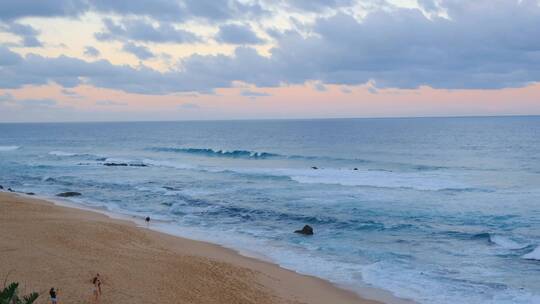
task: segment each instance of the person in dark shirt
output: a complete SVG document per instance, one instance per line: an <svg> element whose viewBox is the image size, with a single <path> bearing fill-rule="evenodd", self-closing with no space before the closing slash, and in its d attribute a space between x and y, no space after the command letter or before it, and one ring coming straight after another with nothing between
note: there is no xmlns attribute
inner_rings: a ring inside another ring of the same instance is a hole
<svg viewBox="0 0 540 304"><path fill-rule="evenodd" d="M147 227L149 227L150 219L150 218L148 215L145 219L145 221L147 225Z"/></svg>
<svg viewBox="0 0 540 304"><path fill-rule="evenodd" d="M54 287L52 287L49 292L50 298L51 298L51 302L52 304L56 304L58 303L57 300L57 289L56 291Z"/></svg>

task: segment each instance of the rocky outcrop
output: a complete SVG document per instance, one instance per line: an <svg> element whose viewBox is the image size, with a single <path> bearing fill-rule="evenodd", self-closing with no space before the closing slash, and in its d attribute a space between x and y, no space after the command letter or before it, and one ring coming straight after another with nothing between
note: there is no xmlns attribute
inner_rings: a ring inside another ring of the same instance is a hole
<svg viewBox="0 0 540 304"><path fill-rule="evenodd" d="M126 163L105 163L102 165L107 166L123 166L127 167L129 165Z"/></svg>
<svg viewBox="0 0 540 304"><path fill-rule="evenodd" d="M296 233L306 235L312 235L314 234L312 226L306 225L300 230L293 231Z"/></svg>
<svg viewBox="0 0 540 304"><path fill-rule="evenodd" d="M70 191L71 192L65 192L57 194L57 196L62 197L71 197L78 196L82 195L82 194L78 192L74 192Z"/></svg>
<svg viewBox="0 0 540 304"><path fill-rule="evenodd" d="M128 167L126 166L135 167L147 167L147 165L146 164L138 163L129 164L127 163L106 163L102 164L105 166L116 167Z"/></svg>

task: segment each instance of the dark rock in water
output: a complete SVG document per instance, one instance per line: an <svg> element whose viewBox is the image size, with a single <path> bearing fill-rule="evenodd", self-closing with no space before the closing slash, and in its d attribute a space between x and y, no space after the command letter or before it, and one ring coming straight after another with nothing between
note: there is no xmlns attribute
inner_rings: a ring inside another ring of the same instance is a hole
<svg viewBox="0 0 540 304"><path fill-rule="evenodd" d="M69 191L71 192L65 192L57 194L57 196L62 197L70 197L83 195L81 193L77 192L73 192Z"/></svg>
<svg viewBox="0 0 540 304"><path fill-rule="evenodd" d="M314 166L310 168L314 169L312 170L317 170L319 168L315 166Z"/></svg>
<svg viewBox="0 0 540 304"><path fill-rule="evenodd" d="M356 171L358 171L358 168L354 168L353 170Z"/></svg>
<svg viewBox="0 0 540 304"><path fill-rule="evenodd" d="M302 234L305 235L314 235L312 226L306 225L300 230L293 231L296 233Z"/></svg>
<svg viewBox="0 0 540 304"><path fill-rule="evenodd" d="M128 164L126 163L105 163L102 165L107 166L128 166Z"/></svg>
<svg viewBox="0 0 540 304"><path fill-rule="evenodd" d="M134 167L147 167L147 165L145 164L129 164L129 166Z"/></svg>
<svg viewBox="0 0 540 304"><path fill-rule="evenodd" d="M163 186L164 189L171 191L176 191L179 189L169 186Z"/></svg>
<svg viewBox="0 0 540 304"><path fill-rule="evenodd" d="M0 190L3 190L4 189L2 185L0 185Z"/></svg>
<svg viewBox="0 0 540 304"><path fill-rule="evenodd" d="M96 161L104 161L108 158L97 158Z"/></svg>
<svg viewBox="0 0 540 304"><path fill-rule="evenodd" d="M28 192L28 193L25 194L27 195L34 195L36 194L32 192Z"/></svg>
<svg viewBox="0 0 540 304"><path fill-rule="evenodd" d="M13 189L9 188L7 188L7 191L11 192L15 192Z"/></svg>

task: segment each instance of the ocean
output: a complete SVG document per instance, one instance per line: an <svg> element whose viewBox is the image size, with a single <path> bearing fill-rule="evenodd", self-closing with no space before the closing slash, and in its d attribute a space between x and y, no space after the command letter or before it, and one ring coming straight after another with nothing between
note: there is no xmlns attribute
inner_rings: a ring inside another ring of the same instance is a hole
<svg viewBox="0 0 540 304"><path fill-rule="evenodd" d="M38 196L52 198L59 192L76 191L83 194L70 199L74 204L129 216L152 217L160 230L190 238L213 242L273 261L286 268L320 277L354 290L370 287L386 289L398 297L412 299L419 303L540 303L540 117L472 117L468 118L416 118L172 122L0 124L0 185L22 192L33 192ZM314 236L303 236L292 232L308 224L314 228Z"/></svg>

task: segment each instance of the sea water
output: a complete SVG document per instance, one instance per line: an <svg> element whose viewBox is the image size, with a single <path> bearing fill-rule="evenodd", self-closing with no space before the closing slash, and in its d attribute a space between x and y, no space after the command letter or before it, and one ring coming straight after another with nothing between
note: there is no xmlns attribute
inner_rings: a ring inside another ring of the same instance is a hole
<svg viewBox="0 0 540 304"><path fill-rule="evenodd" d="M83 193L73 202L89 207L140 217L150 216L160 223L160 227L176 234L217 243L265 257L289 269L323 278L355 290L368 286L385 289L397 296L425 303L540 303L540 117L492 117L488 118L429 118L247 121L113 123L0 124L0 185L22 192L33 192L46 198L67 190ZM307 237L292 233L307 224L314 228L315 236Z"/></svg>

